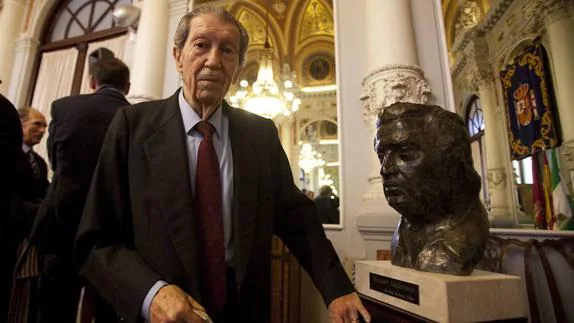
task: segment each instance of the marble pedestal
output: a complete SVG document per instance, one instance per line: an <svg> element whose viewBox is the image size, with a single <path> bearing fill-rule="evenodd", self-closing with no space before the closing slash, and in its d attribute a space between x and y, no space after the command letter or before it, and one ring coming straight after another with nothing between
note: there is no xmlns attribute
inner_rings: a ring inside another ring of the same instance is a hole
<svg viewBox="0 0 574 323"><path fill-rule="evenodd" d="M355 266L355 285L358 292L384 303L436 322L481 322L511 320L528 317L520 277L475 270L471 276L457 276L423 272L391 265L390 261L356 261Z"/></svg>

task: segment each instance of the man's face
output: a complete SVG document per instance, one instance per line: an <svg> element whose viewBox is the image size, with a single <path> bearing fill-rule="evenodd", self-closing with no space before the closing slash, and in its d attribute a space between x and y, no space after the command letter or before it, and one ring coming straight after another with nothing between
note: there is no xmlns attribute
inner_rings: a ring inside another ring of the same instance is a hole
<svg viewBox="0 0 574 323"><path fill-rule="evenodd" d="M238 28L233 24L225 21L211 14L204 14L193 19L190 23L190 32L182 50L174 49L174 53L177 69L182 75L186 97L196 104L203 105L220 104L227 92L231 83L235 81L239 72L239 62L240 36Z"/></svg>
<svg viewBox="0 0 574 323"><path fill-rule="evenodd" d="M27 146L32 147L39 143L43 137L45 133L47 125L46 121L43 115L36 111L31 111L29 115L28 119L22 122L23 136L23 141Z"/></svg>
<svg viewBox="0 0 574 323"><path fill-rule="evenodd" d="M432 166L432 143L426 138L424 133L418 129L422 129L422 123L411 119L399 119L383 125L379 128L377 135L376 149L381 165L381 174L383 178L384 192L390 206L406 217L411 222L417 222L424 221L424 217L430 210L438 197L438 188L434 186L436 182L434 178L437 170Z"/></svg>

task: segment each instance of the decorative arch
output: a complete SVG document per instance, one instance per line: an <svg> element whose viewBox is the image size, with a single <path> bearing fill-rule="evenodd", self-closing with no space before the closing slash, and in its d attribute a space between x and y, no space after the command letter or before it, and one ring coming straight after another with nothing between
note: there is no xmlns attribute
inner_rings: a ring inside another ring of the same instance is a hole
<svg viewBox="0 0 574 323"><path fill-rule="evenodd" d="M323 0L307 0L302 2L298 8L293 8L293 12L289 12L288 23L291 26L298 26L292 34L291 42L296 45L293 45L291 54L294 55L306 44L316 38L320 39L324 38L328 38L332 39L334 44L334 17L332 3L328 3ZM325 22L322 24L317 24L313 27L313 21Z"/></svg>
<svg viewBox="0 0 574 323"><path fill-rule="evenodd" d="M38 15L33 20L30 13L28 18L33 21L29 26L26 31L26 35L39 42L41 41L45 32L48 28L50 24L52 18L61 4L62 1L44 1L40 3L40 8L38 11ZM33 7L28 10L33 10Z"/></svg>
<svg viewBox="0 0 574 323"><path fill-rule="evenodd" d="M534 35L529 37L525 37L519 40L515 43L504 57L502 68L508 64L525 48L533 44L533 43L536 38ZM541 39L541 42L543 50L549 59L549 63L552 63L552 59L551 54L547 49L549 45L545 39Z"/></svg>
<svg viewBox="0 0 574 323"><path fill-rule="evenodd" d="M264 32L266 24L266 8L256 3L252 2L242 1L243 2L238 2L232 5L229 10L246 28L251 38L253 33L250 29L255 27L248 28L248 25L252 25L252 22L246 24L241 20L246 18L255 19L255 23L253 25L257 28L261 28ZM269 19L269 32L270 44L274 50L277 57L281 57L286 54L286 46L284 38L281 32L281 28L276 20L270 12ZM254 47L263 47L263 44L254 43ZM251 46L251 39L250 41L250 48ZM263 38L264 40L264 33Z"/></svg>
<svg viewBox="0 0 574 323"><path fill-rule="evenodd" d="M337 136L339 131L338 126L337 120L331 118L323 117L317 117L319 118L314 118L309 120L299 127L297 135L297 141L300 141L305 130L308 126L312 124L317 122L324 121L334 124L337 128Z"/></svg>

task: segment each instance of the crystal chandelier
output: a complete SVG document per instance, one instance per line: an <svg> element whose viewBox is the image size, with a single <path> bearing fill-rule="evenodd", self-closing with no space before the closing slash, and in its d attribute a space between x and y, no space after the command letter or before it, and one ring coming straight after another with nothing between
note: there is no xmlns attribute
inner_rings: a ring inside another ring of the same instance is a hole
<svg viewBox="0 0 574 323"><path fill-rule="evenodd" d="M260 63L256 81L250 87L248 81L244 80L240 81L240 89L229 98L232 106L238 107L267 118L272 119L280 115L289 116L298 110L301 100L296 97L296 90L294 81L289 73L284 73L283 77L284 81L280 88L275 81L273 71L273 62L274 54L268 40L269 18L269 13L267 7L267 15L266 38L264 48L260 58Z"/></svg>
<svg viewBox="0 0 574 323"><path fill-rule="evenodd" d="M299 158L299 167L303 169L307 174L311 172L314 168L323 166L327 163L322 159L322 155L313 150L312 145L308 143L304 143L301 148Z"/></svg>

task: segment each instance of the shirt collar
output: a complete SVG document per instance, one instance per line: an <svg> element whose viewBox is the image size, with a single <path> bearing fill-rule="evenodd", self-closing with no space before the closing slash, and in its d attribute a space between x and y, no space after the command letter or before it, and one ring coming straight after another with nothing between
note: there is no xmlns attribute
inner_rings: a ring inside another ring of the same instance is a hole
<svg viewBox="0 0 574 323"><path fill-rule="evenodd" d="M178 96L179 106L183 121L185 133L189 134L190 132L197 123L202 120L188 102L185 100L182 87ZM219 107L207 121L213 126L218 137L221 135L223 118L222 117L222 110L221 105Z"/></svg>
<svg viewBox="0 0 574 323"><path fill-rule="evenodd" d="M118 93L122 95L123 96L125 96L124 92L110 85L103 85L94 91L94 93L96 93L105 90L110 90Z"/></svg>
<svg viewBox="0 0 574 323"><path fill-rule="evenodd" d="M22 145L22 149L24 153L27 153L32 150L31 147L30 147L27 145L23 143Z"/></svg>

